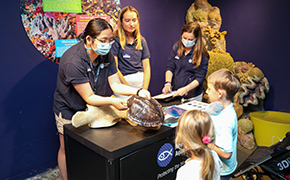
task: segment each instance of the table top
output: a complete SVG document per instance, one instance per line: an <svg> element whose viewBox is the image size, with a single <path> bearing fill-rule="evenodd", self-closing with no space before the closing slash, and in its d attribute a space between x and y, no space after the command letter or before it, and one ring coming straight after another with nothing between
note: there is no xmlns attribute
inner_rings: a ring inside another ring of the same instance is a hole
<svg viewBox="0 0 290 180"><path fill-rule="evenodd" d="M86 125L78 128L74 127L70 124L64 126L64 137L68 136L108 159L115 159L123 156L129 153L142 148L160 140L171 136L175 134L175 128L171 128L166 126L161 126L160 130L149 130L143 127L139 126L134 127L124 120L120 120L116 125L110 127L93 129Z"/></svg>

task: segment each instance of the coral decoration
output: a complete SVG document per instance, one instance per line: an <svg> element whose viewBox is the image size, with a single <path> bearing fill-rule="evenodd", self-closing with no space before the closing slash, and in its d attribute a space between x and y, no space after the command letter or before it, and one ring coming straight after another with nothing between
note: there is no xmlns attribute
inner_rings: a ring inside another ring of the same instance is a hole
<svg viewBox="0 0 290 180"><path fill-rule="evenodd" d="M258 105L259 102L258 99L264 99L266 96L266 94L269 90L269 84L267 78L259 78L259 77L255 75L252 77L248 77L248 80L249 84L242 84L241 87L241 91L242 91L239 95L239 103L246 107L250 104L257 105Z"/></svg>
<svg viewBox="0 0 290 180"><path fill-rule="evenodd" d="M203 36L205 41L205 45L208 50L219 49L226 51L226 45L225 36L227 33L227 31L219 32L221 26L222 20L219 8L210 5L207 0L195 0L195 2L191 5L187 11L186 18L186 22L191 22L193 21L198 22L201 27L203 31Z"/></svg>
<svg viewBox="0 0 290 180"><path fill-rule="evenodd" d="M219 49L225 51L226 51L226 45L225 36L227 33L227 31L220 32L212 29L211 26L206 26L203 30L203 36L205 41L205 45L207 49L208 50Z"/></svg>
<svg viewBox="0 0 290 180"><path fill-rule="evenodd" d="M193 2L192 4L187 11L186 18L185 17L186 22L196 21L200 23L201 27L203 28L209 25L211 28L217 31L220 29L222 21L219 8L217 7L213 7L209 4L207 0L195 0L194 4Z"/></svg>
<svg viewBox="0 0 290 180"><path fill-rule="evenodd" d="M217 70L224 68L228 69L232 71L233 71L234 60L233 59L229 53L223 51L218 49L214 49L214 50L208 52L210 56L209 62L208 65L208 69L206 77L206 80L209 75Z"/></svg>
<svg viewBox="0 0 290 180"><path fill-rule="evenodd" d="M232 71L234 70L234 61L230 54L222 50L218 49L214 49L214 50L208 52L210 56L210 58L208 64L208 68L206 76L205 80L206 78L207 79L210 74L220 69L224 68L228 69ZM205 89L207 89L207 84L206 80L203 83L204 90Z"/></svg>
<svg viewBox="0 0 290 180"><path fill-rule="evenodd" d="M207 0L195 0L192 4L187 11L186 18L186 22L192 22L190 21L198 22L202 29L204 41L206 47L209 53L210 57L209 61L207 74L205 79L212 73L217 70L224 68L228 69L232 71L239 76L241 83L241 89L234 98L234 102L242 105L242 107L239 107L239 114L244 111L241 108L246 107L250 104L257 105L265 98L266 94L269 90L269 82L264 76L263 72L252 63L240 62L234 62L234 60L229 53L226 52L226 42L225 37L228 31L219 32L221 26L222 20L219 8L210 5ZM207 88L206 80L203 84L204 89L208 89ZM204 100L207 100L206 96L203 96Z"/></svg>
<svg viewBox="0 0 290 180"><path fill-rule="evenodd" d="M258 105L260 101L261 100L265 99L266 95L266 93L268 93L270 88L269 83L263 72L257 67L252 63L248 63L240 61L234 63L234 73L238 75L240 79L241 83L241 87L240 91L236 94L235 99L234 101L239 103L243 106L247 108L249 104L255 105Z"/></svg>

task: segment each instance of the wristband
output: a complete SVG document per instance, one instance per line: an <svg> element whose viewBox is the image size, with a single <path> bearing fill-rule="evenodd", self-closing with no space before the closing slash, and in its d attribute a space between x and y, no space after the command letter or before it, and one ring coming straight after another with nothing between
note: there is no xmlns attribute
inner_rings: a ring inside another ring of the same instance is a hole
<svg viewBox="0 0 290 180"><path fill-rule="evenodd" d="M171 84L171 82L170 81L166 81L165 84L168 84L166 83Z"/></svg>
<svg viewBox="0 0 290 180"><path fill-rule="evenodd" d="M139 90L138 88L136 95L139 96L139 92L144 88L140 88Z"/></svg>

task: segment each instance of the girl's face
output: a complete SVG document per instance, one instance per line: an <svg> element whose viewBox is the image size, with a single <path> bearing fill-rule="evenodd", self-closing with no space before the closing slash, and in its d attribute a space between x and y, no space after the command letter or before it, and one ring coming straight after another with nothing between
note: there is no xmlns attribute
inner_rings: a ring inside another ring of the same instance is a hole
<svg viewBox="0 0 290 180"><path fill-rule="evenodd" d="M123 18L121 23L123 28L126 33L130 34L134 32L138 26L139 24L138 20L137 15L135 12L131 11L128 11L124 13Z"/></svg>

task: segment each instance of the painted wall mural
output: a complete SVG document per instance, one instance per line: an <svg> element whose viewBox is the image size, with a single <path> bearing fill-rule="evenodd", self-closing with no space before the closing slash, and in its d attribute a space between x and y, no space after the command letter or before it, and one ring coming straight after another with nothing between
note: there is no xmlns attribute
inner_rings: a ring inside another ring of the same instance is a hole
<svg viewBox="0 0 290 180"><path fill-rule="evenodd" d="M24 28L27 34L35 48L51 61L58 63L61 56L64 51L77 42L77 35L82 32L89 20L96 17L100 17L105 19L114 27L116 23L120 9L120 0L74 0L73 5L79 4L81 11L80 13L77 6L71 8L71 1L67 1L63 0L59 3L60 0L53 1L47 0L20 0L20 12ZM46 9L52 12L45 12Z"/></svg>

